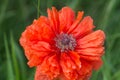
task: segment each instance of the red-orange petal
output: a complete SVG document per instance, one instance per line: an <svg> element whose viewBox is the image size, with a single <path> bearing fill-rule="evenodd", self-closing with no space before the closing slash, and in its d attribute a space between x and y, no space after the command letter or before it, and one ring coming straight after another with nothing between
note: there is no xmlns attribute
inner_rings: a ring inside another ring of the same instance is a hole
<svg viewBox="0 0 120 80"><path fill-rule="evenodd" d="M55 55L45 57L45 58L40 66L40 69L41 73L45 74L51 79L53 79L57 77L60 73L60 69L57 58L56 54L53 54Z"/></svg>
<svg viewBox="0 0 120 80"><path fill-rule="evenodd" d="M27 57L29 61L28 64L30 67L37 66L38 65L43 61L44 57L50 54L50 52L52 52L51 48L50 50L50 45L48 43L44 42L40 41L42 42L39 42L36 44L25 47L24 48L26 57ZM37 47L37 48L36 49L36 47Z"/></svg>
<svg viewBox="0 0 120 80"><path fill-rule="evenodd" d="M52 10L48 9L47 10L48 14L48 18L50 22L51 28L55 34L59 33L59 23L60 25L59 18L59 14L56 8L54 7L52 7Z"/></svg>
<svg viewBox="0 0 120 80"><path fill-rule="evenodd" d="M38 41L42 41L40 40L50 42L51 41L51 37L54 37L54 35L51 29L50 30L50 25L48 19L46 17L42 16L37 20L34 20L33 24L32 24L26 28L26 29L22 34L20 40L21 45L24 45L24 47L27 42L29 44L33 42L34 43Z"/></svg>
<svg viewBox="0 0 120 80"><path fill-rule="evenodd" d="M60 26L60 30L61 32L65 32L69 29L72 24L74 20L75 15L73 10L71 8L67 7L63 7L59 12Z"/></svg>
<svg viewBox="0 0 120 80"><path fill-rule="evenodd" d="M88 34L94 30L92 29L96 26L93 25L93 21L91 17L89 16L88 16L84 18L79 24L71 33L72 34L77 38L79 39L80 38Z"/></svg>
<svg viewBox="0 0 120 80"><path fill-rule="evenodd" d="M47 41L50 42L51 41L51 37L54 37L55 36L50 26L51 26L50 23L50 22L47 17L41 16L38 20L34 21L33 26L31 26L35 29L32 29L37 31L33 31L36 32L38 32L33 36L37 35L40 39L41 37L41 40ZM34 37L34 38L35 38L36 37ZM33 33L33 32L32 32L32 33Z"/></svg>
<svg viewBox="0 0 120 80"><path fill-rule="evenodd" d="M96 56L92 56L80 55L82 60L83 59L84 59L88 61L96 61L100 59L101 57Z"/></svg>
<svg viewBox="0 0 120 80"><path fill-rule="evenodd" d="M37 67L34 80L51 80L47 75L41 72L41 70L40 65L38 66Z"/></svg>
<svg viewBox="0 0 120 80"><path fill-rule="evenodd" d="M38 41L40 42L35 43L37 44L31 45L31 49L35 50L39 52L51 52L52 51L51 46L50 44L44 41ZM38 55L39 55L39 54L38 53Z"/></svg>
<svg viewBox="0 0 120 80"><path fill-rule="evenodd" d="M105 39L105 35L103 31L99 30L96 31L86 36L81 39L79 39L77 44L79 45L76 47L81 48L91 48L94 47L92 48L99 47L103 46L103 44Z"/></svg>
<svg viewBox="0 0 120 80"><path fill-rule="evenodd" d="M69 28L67 32L69 34L75 29L76 29L83 16L84 12L82 10L81 12L79 11L76 19L73 23Z"/></svg>
<svg viewBox="0 0 120 80"><path fill-rule="evenodd" d="M76 71L77 68L75 64L71 59L70 56L69 56L65 53L63 53L61 54L60 63L63 73L67 80L76 80L78 77L78 75Z"/></svg>
<svg viewBox="0 0 120 80"><path fill-rule="evenodd" d="M99 60L102 55L104 52L104 48L103 46L102 48L105 37L104 32L100 30L98 30L86 36L81 39L78 40L78 45L76 49L76 51L80 54L81 58L92 61Z"/></svg>
<svg viewBox="0 0 120 80"><path fill-rule="evenodd" d="M34 20L33 24L27 27L25 31L22 33L22 35L20 39L20 43L23 47L25 51L25 54L28 60L30 60L28 63L30 67L35 66L39 65L37 64L40 63L42 58L47 55L48 55L50 51L52 51L50 47L49 41L50 42L52 43L52 41L51 37L55 37L54 36L49 26L49 22L46 17L42 16L37 20ZM35 61L39 61L37 62L35 64ZM34 59L35 58L37 59Z"/></svg>
<svg viewBox="0 0 120 80"><path fill-rule="evenodd" d="M93 56L102 56L104 52L104 47L95 47L97 48L93 47L91 48L84 48L76 49L76 50L79 54L80 55Z"/></svg>
<svg viewBox="0 0 120 80"><path fill-rule="evenodd" d="M92 72L92 65L88 62L82 59L81 60L81 65L82 65L80 70L78 71L80 80L89 80L90 76Z"/></svg>
<svg viewBox="0 0 120 80"><path fill-rule="evenodd" d="M27 64L30 66L28 67L39 66L37 65L41 64L42 60L43 62L43 57L39 57L35 55L32 55Z"/></svg>
<svg viewBox="0 0 120 80"><path fill-rule="evenodd" d="M103 62L101 58L100 59L95 61L91 62L91 65L93 65L93 69L96 70L97 70L102 66Z"/></svg>
<svg viewBox="0 0 120 80"><path fill-rule="evenodd" d="M80 55L76 52L71 51L69 54L71 58L77 67L76 71L78 68L78 71L81 67Z"/></svg>

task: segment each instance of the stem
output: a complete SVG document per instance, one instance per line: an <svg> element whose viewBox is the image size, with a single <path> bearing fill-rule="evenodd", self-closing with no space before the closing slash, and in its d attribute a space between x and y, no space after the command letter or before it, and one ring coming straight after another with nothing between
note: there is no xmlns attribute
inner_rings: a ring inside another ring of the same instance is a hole
<svg viewBox="0 0 120 80"><path fill-rule="evenodd" d="M110 15L114 9L116 5L115 5L117 1L118 0L112 0L108 1L108 2L105 7L107 8L104 9L102 22L101 29L105 30L106 27L108 23ZM105 13L105 14L104 15L104 13ZM100 22L100 24L101 24L101 23Z"/></svg>
<svg viewBox="0 0 120 80"><path fill-rule="evenodd" d="M40 8L40 0L38 0L37 11L37 18L39 18Z"/></svg>

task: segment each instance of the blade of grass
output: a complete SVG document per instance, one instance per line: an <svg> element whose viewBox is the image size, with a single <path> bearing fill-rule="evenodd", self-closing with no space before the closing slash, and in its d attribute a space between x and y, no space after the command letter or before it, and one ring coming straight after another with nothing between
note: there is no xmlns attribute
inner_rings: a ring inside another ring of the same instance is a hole
<svg viewBox="0 0 120 80"><path fill-rule="evenodd" d="M18 4L18 9L21 14L20 15L23 20L25 20L27 15L28 15L26 10L26 6L25 1L27 0L16 0L16 1Z"/></svg>
<svg viewBox="0 0 120 80"><path fill-rule="evenodd" d="M98 76L101 70L93 72L93 74L91 78L91 80L97 80L98 78Z"/></svg>
<svg viewBox="0 0 120 80"><path fill-rule="evenodd" d="M0 26L1 24L4 19L5 14L7 7L8 4L8 0L4 0L2 6L1 4L0 16Z"/></svg>
<svg viewBox="0 0 120 80"><path fill-rule="evenodd" d="M103 11L103 16L101 22L100 20L100 25L101 25L100 28L104 30L105 30L106 27L108 23L110 16L112 12L115 8L116 6L117 0L108 0L108 2L107 2L105 7ZM101 23L102 23L103 24L101 24Z"/></svg>
<svg viewBox="0 0 120 80"><path fill-rule="evenodd" d="M22 52L18 44L16 43L14 43L14 44L16 55L18 59L20 67L20 73L23 73L21 74L20 74L22 79L23 80L27 80L26 77L27 72L26 71L26 64L25 66L26 61L25 60Z"/></svg>
<svg viewBox="0 0 120 80"><path fill-rule="evenodd" d="M104 64L102 70L103 80L111 80L111 66L107 58L105 57L107 56L103 56L103 60Z"/></svg>
<svg viewBox="0 0 120 80"><path fill-rule="evenodd" d="M11 46L12 56L13 64L15 72L15 80L20 80L20 76L19 72L20 73L19 69L18 65L19 67L18 62L15 52L15 48L14 44L15 46L13 36L12 32L10 32L10 40Z"/></svg>
<svg viewBox="0 0 120 80"><path fill-rule="evenodd" d="M120 78L120 70L118 71L113 75L112 80L119 80Z"/></svg>
<svg viewBox="0 0 120 80"><path fill-rule="evenodd" d="M6 36L6 34L4 34L4 42L6 55L7 61L7 80L14 80L14 75L13 71L12 62L10 55L9 47L8 46L8 42Z"/></svg>

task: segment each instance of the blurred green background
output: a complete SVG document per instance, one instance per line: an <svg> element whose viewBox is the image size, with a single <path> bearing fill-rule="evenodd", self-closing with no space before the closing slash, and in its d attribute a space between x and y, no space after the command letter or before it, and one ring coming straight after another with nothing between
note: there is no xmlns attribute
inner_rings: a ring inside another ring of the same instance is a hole
<svg viewBox="0 0 120 80"><path fill-rule="evenodd" d="M105 50L105 54L103 57L104 64L100 70L98 71L94 71L92 76L91 80L120 80L120 0L0 0L0 80L33 80L34 78L34 68L29 68L26 63L27 63L27 61L24 55L23 50L19 44L19 39L21 34L25 29L27 25L31 24L33 20L37 18L38 15L47 15L46 10L49 7L54 6L58 9L60 9L64 6L68 6L75 10L76 13L78 10L82 10L85 12L85 16L88 15L92 16L92 17L94 20L94 24L96 25L96 29L101 29L105 31L106 35L106 39L105 46L106 46ZM39 8L38 6L39 4Z"/></svg>

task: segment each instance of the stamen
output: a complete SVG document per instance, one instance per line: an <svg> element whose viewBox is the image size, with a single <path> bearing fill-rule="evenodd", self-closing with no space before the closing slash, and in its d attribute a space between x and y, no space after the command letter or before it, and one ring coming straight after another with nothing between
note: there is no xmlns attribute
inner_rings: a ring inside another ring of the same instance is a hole
<svg viewBox="0 0 120 80"><path fill-rule="evenodd" d="M76 42L75 38L71 35L65 34L66 33L62 33L55 38L56 46L56 47L60 49L61 51L62 52L70 50L74 50L74 49L76 46Z"/></svg>

